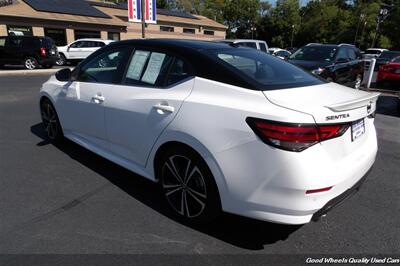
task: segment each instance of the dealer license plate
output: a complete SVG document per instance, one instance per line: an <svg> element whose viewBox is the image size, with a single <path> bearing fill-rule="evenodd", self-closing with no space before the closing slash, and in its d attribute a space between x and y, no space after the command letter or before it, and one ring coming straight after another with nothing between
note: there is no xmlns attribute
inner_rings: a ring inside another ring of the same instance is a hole
<svg viewBox="0 0 400 266"><path fill-rule="evenodd" d="M362 136L365 132L365 126L364 119L362 119L357 121L356 121L352 123L351 127L351 131L352 141L354 141Z"/></svg>

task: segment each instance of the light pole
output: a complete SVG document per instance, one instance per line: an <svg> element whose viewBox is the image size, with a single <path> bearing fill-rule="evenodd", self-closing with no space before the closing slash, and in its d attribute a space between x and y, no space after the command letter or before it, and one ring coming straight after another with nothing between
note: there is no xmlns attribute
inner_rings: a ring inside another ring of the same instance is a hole
<svg viewBox="0 0 400 266"><path fill-rule="evenodd" d="M296 25L292 24L292 28L291 41L291 47L293 47L293 43L294 33L295 26Z"/></svg>
<svg viewBox="0 0 400 266"><path fill-rule="evenodd" d="M364 18L364 14L362 13L361 13L358 21L357 28L355 36L354 42L353 44L355 45L357 40L359 28L361 20Z"/></svg>
<svg viewBox="0 0 400 266"><path fill-rule="evenodd" d="M392 7L392 5L383 4L380 9L379 12L379 13L376 19L377 23L375 33L371 46L373 48L375 45L378 34L379 33L380 25L386 18L387 17L389 12Z"/></svg>

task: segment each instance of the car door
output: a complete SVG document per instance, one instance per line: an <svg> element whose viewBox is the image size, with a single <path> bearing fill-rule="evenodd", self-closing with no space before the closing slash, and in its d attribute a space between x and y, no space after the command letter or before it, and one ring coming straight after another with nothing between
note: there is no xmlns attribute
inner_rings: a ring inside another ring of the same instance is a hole
<svg viewBox="0 0 400 266"><path fill-rule="evenodd" d="M161 133L174 118L179 110L184 100L190 93L193 87L194 83L193 73L188 63L181 58L173 56L167 52L161 51L154 51L143 48L138 48L134 52L132 57L127 65L127 69L123 81L123 85L116 87L107 99L105 117L108 138L110 143L112 152L120 157L133 163L139 166L145 166L150 150Z"/></svg>
<svg viewBox="0 0 400 266"><path fill-rule="evenodd" d="M335 82L341 84L346 84L349 82L351 74L351 68L349 62L347 50L345 47L340 47L335 57L335 67L334 65Z"/></svg>
<svg viewBox="0 0 400 266"><path fill-rule="evenodd" d="M85 41L76 41L69 46L67 50L69 60L70 59L79 59L84 58L83 55L83 48L85 45Z"/></svg>
<svg viewBox="0 0 400 266"><path fill-rule="evenodd" d="M9 36L6 42L5 57L5 59L6 63L11 64L19 64L21 63L23 59L23 55L21 52L24 37L16 36Z"/></svg>
<svg viewBox="0 0 400 266"><path fill-rule="evenodd" d="M60 119L64 132L68 136L85 144L90 145L105 150L109 150L109 146L107 143L105 125L104 121L105 117L105 112L104 105L116 84L120 82L131 47L118 47L103 52L95 56L83 64L73 72L73 81L64 85L57 101L57 106Z"/></svg>

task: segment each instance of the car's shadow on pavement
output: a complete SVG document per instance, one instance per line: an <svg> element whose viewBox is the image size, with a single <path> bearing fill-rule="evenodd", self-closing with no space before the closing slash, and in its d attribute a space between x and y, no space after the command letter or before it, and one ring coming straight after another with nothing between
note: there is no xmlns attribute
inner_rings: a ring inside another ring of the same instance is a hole
<svg viewBox="0 0 400 266"><path fill-rule="evenodd" d="M396 117L400 117L400 113L398 110L398 97L397 95L393 96L381 95L378 99L376 112L379 114L387 115Z"/></svg>
<svg viewBox="0 0 400 266"><path fill-rule="evenodd" d="M111 162L68 140L64 140L59 144L54 144L49 141L44 130L42 122L31 126L31 132L43 140L36 144L38 146L53 145L73 159L97 173L134 198L165 216L173 220L182 224L179 220L169 213L168 208L164 200L157 184L123 168ZM214 222L206 226L202 226L184 225L223 241L242 248L253 250L258 250L263 249L265 245L274 243L278 241L287 239L289 235L302 226L280 225L256 220L230 214L224 213Z"/></svg>

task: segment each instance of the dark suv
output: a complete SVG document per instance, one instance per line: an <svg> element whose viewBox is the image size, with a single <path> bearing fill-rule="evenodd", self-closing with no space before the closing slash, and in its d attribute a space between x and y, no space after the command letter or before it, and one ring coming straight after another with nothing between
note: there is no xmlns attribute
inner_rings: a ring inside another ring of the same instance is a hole
<svg viewBox="0 0 400 266"><path fill-rule="evenodd" d="M298 50L289 57L289 62L301 67L329 81L332 81L340 84L358 89L360 87L363 77L364 63L359 49L352 45L348 44L331 45L327 44L308 44Z"/></svg>
<svg viewBox="0 0 400 266"><path fill-rule="evenodd" d="M0 67L6 64L15 65L24 65L28 69L35 69L41 66L45 68L50 68L54 65L58 58L58 54L57 49L54 42L51 38L46 37L26 36L8 36L6 37L0 37Z"/></svg>

